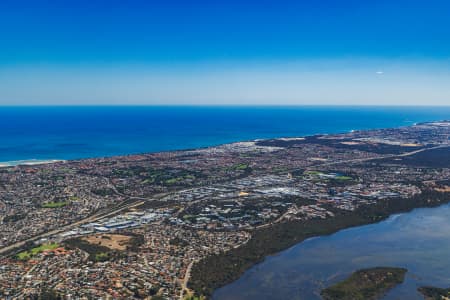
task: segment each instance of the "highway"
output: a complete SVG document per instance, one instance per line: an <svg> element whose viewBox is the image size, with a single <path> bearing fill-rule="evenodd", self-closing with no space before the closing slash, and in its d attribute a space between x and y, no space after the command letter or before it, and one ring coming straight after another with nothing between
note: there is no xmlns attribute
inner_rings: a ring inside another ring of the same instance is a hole
<svg viewBox="0 0 450 300"><path fill-rule="evenodd" d="M394 158L410 156L418 153L435 149L442 148L450 147L450 145L440 145L434 147L418 149L410 152L406 152L401 154L392 154L381 156L366 158L361 158L348 160L340 161L328 162L312 166L306 169L310 169L315 168L321 166L336 165L346 163L364 162L367 161L383 159L390 158Z"/></svg>
<svg viewBox="0 0 450 300"><path fill-rule="evenodd" d="M164 193L156 195L152 199L125 195L121 193L110 183L113 189L116 194L128 198L126 200L117 206L110 209L110 211L94 214L88 217L54 230L49 231L13 244L7 246L0 249L0 256L24 245L28 242L31 242L67 231L86 223L94 222L100 219L114 215L131 208L137 207L148 201L156 200L168 194L169 193ZM363 158L340 161L328 162L312 166L306 169L311 169L323 166L338 165L338 164L362 162L390 158L394 158L410 156L422 152L440 148L450 147L450 145L440 145L429 148L424 148L400 154L393 154L367 158ZM258 228L269 226L277 222L272 222L258 226ZM281 220L283 216L278 219Z"/></svg>
<svg viewBox="0 0 450 300"><path fill-rule="evenodd" d="M128 203L122 203L118 206L110 210L110 211L94 214L86 218L80 220L74 223L69 224L57 229L47 232L41 234L7 246L0 249L0 256L24 245L28 242L32 242L44 238L58 234L72 229L86 223L94 222L100 219L117 214L125 210L142 205L146 201L135 201Z"/></svg>

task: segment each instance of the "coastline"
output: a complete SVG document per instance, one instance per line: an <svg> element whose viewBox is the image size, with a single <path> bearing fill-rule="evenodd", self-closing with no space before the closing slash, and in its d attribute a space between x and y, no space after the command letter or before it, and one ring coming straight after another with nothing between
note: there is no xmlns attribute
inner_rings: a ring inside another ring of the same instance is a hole
<svg viewBox="0 0 450 300"><path fill-rule="evenodd" d="M395 215L411 212L416 209L441 206L450 203L449 193L434 192L430 194L420 195L407 199L399 199L390 199L373 206L362 207L354 212L339 215L334 218L301 222L292 221L265 228L256 232L248 242L240 247L223 254L209 256L193 266L189 287L199 295L203 295L210 299L214 299L214 292L219 289L237 280L248 270L263 262L265 258L286 250L310 238L315 238L334 234L342 230L382 222ZM221 273L209 273L210 266L220 267ZM267 237L275 237L275 239Z"/></svg>
<svg viewBox="0 0 450 300"><path fill-rule="evenodd" d="M450 107L439 111L431 107L418 110L417 108L369 107L298 106L294 107L201 107L50 107L34 108L28 107L0 109L0 123L2 142L0 153L0 162L35 159L50 159L75 160L119 156L131 154L155 153L212 147L242 141L264 139L300 137L321 134L337 134L361 130L374 130L386 128L395 128L448 118ZM35 124L45 124L38 128ZM118 118L123 121L117 123Z"/></svg>
<svg viewBox="0 0 450 300"><path fill-rule="evenodd" d="M429 193L430 190L425 187L427 194L416 197L408 198L406 202L391 195L386 201L382 201L377 205L366 207L351 212L337 212L328 207L334 213L332 218L302 220L298 219L280 223L273 223L265 227L258 227L252 234L252 238L242 246L235 248L230 251L207 257L194 266L189 286L200 295L211 296L215 289L235 280L244 272L255 264L262 261L269 255L273 255L307 239L331 234L342 229L378 222L394 214L421 207L434 206L449 202L448 193L440 192ZM314 141L319 140L321 135L306 136L297 138L281 138L274 140L255 140L244 142L238 142L188 150L166 151L174 154L165 156L167 160L172 162L180 154L188 156L206 154L204 153L215 155L214 149L220 154L222 149L226 152L228 148L239 153L246 150L249 143L256 150L262 150L258 147L267 147L267 149L276 150L283 149L276 143L297 143L301 144L309 141L305 137L317 137ZM442 145L409 152L403 152L389 148L395 154L374 155L357 159L353 156L344 161L338 159L335 161L311 166L328 166L336 163L377 160L381 158L404 157L424 151L443 147ZM76 168L85 161L91 163L93 169L96 163L120 163L121 158L132 164L128 168L133 167L134 162L140 159L139 155L128 155L65 161L69 164L74 163L72 167ZM25 161L6 162L10 164L30 166L43 164L60 162L62 160L25 160ZM157 161L162 159L165 155L152 155L163 152L145 153ZM56 170L65 166L63 163L53 167L42 167L45 171L49 169ZM10 171L28 172L28 168L15 168ZM409 181L406 183L417 185L417 181ZM139 180L136 186L141 187L143 182ZM208 163L204 166L208 169L212 166ZM273 172L272 168L262 174ZM146 166L148 157L143 157ZM186 160L179 160L183 165ZM400 144L395 147L405 147ZM118 193L119 197L125 195ZM317 143L322 145L322 140ZM38 172L40 168L34 168ZM107 170L114 170L113 167ZM440 166L443 161L439 161ZM69 181L69 186L73 183Z"/></svg>
<svg viewBox="0 0 450 300"><path fill-rule="evenodd" d="M228 145L243 143L255 143L273 140L279 140L284 142L303 141L310 138L332 135L337 135L361 131L382 130L390 129L390 127L374 127L376 128L364 129L353 129L346 131L340 131L333 133L327 133L319 132L296 136L280 136L264 138L259 138L236 140L228 142L214 144L190 148L191 147L176 149L178 148L156 151L147 151L132 153L114 155L98 156L92 156L76 158L58 159L23 159L3 161L0 162L0 168L19 166L28 166L48 164L63 162L61 163L98 159L108 159L144 155L164 153L171 153L191 151L198 151L207 149L224 147ZM444 120L439 120L437 121L431 121L416 123L413 124L422 124L446 121ZM392 127L396 129L412 126L410 125L404 125L402 126Z"/></svg>
<svg viewBox="0 0 450 300"><path fill-rule="evenodd" d="M41 160L35 159L31 159L27 160L22 160L10 161L0 162L0 168L14 167L17 166L33 166L37 165L50 164L62 162L66 162L68 160L56 159Z"/></svg>

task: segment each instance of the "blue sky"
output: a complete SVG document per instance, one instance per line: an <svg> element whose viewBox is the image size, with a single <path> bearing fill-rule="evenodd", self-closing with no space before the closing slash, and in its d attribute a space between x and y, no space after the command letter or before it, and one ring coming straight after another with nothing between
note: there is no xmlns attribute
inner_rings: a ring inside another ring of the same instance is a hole
<svg viewBox="0 0 450 300"><path fill-rule="evenodd" d="M450 105L450 1L388 1L263 1L171 1L94 1L38 1L2 0L0 6L0 104L259 104L371 104Z"/></svg>

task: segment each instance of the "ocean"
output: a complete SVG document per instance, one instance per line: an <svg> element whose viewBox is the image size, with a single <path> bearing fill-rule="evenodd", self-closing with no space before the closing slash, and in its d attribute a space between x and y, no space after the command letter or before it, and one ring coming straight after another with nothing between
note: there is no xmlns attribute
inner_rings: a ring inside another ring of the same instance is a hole
<svg viewBox="0 0 450 300"><path fill-rule="evenodd" d="M405 126L424 121L450 119L450 107L339 107L335 106L251 107L212 107L180 106L173 107L137 106L46 106L42 107L0 107L0 163L28 160L75 159L196 148L238 141L265 138L302 136L323 133L347 132L351 130Z"/></svg>

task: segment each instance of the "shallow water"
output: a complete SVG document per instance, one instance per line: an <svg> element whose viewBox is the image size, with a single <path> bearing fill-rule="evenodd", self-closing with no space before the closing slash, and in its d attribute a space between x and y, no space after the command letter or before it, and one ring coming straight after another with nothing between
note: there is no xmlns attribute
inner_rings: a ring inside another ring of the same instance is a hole
<svg viewBox="0 0 450 300"><path fill-rule="evenodd" d="M408 271L404 283L391 290L383 299L424 299L417 291L417 288L424 285L431 285L441 287L450 287L450 204L435 208L417 209L409 213L392 216L384 222L343 230L332 235L310 239L296 245L274 256L268 257L265 261L249 270L237 281L216 291L213 300L242 299L320 299L319 293L321 289L345 278L357 269L381 266L406 267Z"/></svg>

